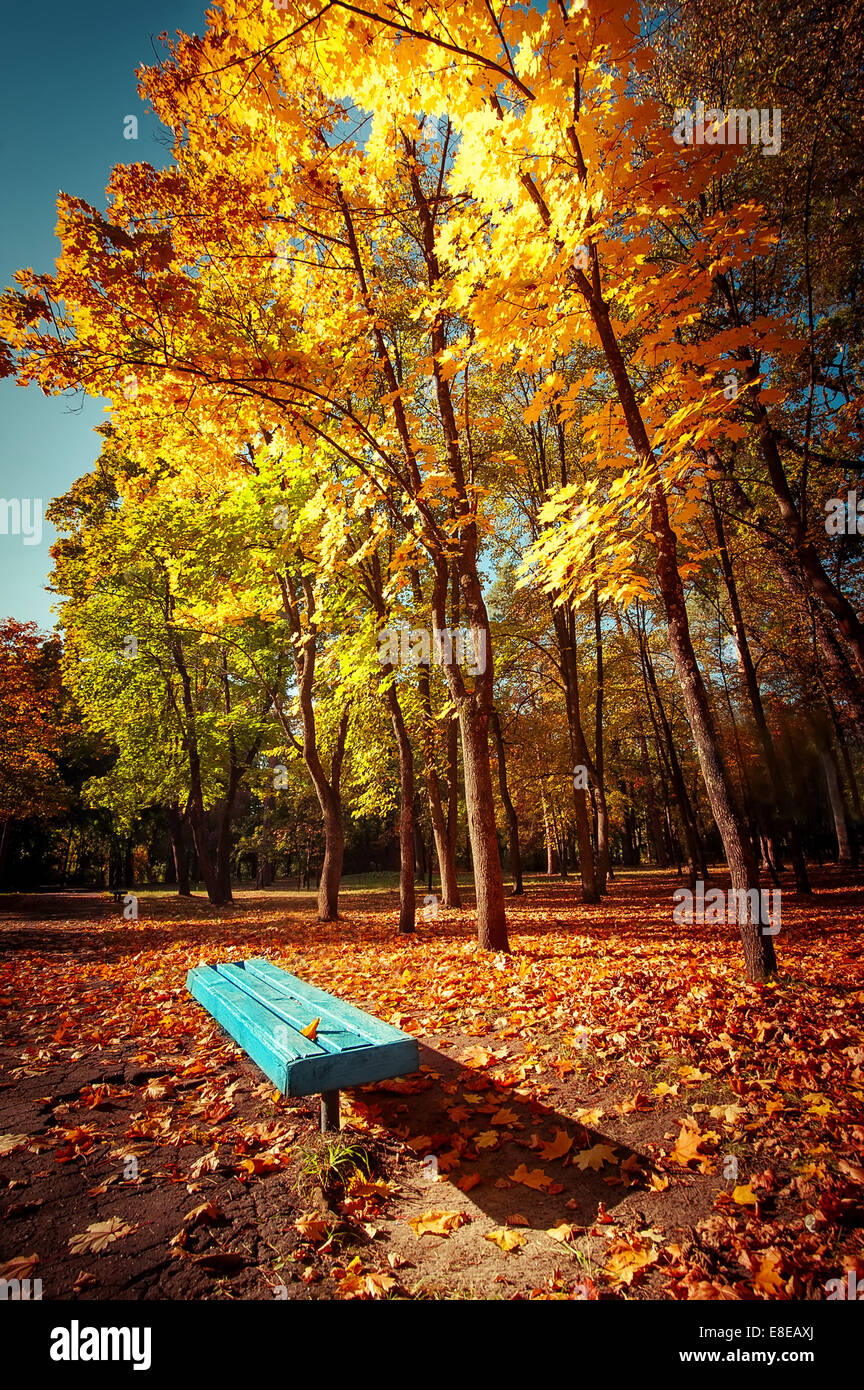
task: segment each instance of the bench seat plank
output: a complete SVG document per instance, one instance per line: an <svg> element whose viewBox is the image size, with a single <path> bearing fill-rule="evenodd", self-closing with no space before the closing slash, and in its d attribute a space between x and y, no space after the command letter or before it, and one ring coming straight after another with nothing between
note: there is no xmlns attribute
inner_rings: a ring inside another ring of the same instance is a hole
<svg viewBox="0 0 864 1390"><path fill-rule="evenodd" d="M260 959L253 962L198 966L189 971L186 984L192 994L255 1062L283 1094L297 1096L342 1089L413 1072L420 1065L417 1040ZM316 1017L321 1018L315 1040L304 1037L300 1030Z"/></svg>
<svg viewBox="0 0 864 1390"><path fill-rule="evenodd" d="M313 1014L327 1015L371 1042L390 1042L404 1040L408 1035L396 1027L383 1021L307 982L273 965L268 961L256 958L246 961L244 968L259 979L267 980L284 991L289 991L297 999L306 1001L313 1009Z"/></svg>
<svg viewBox="0 0 864 1390"><path fill-rule="evenodd" d="M265 1006L279 1019L298 1031L309 1026L317 1016L321 1019L314 1040L325 1052L333 1053L368 1046L369 1040L335 1022L323 1013L317 1014L309 1003L295 999L273 984L254 975L235 964L220 964L215 967L219 974L229 979L252 998Z"/></svg>

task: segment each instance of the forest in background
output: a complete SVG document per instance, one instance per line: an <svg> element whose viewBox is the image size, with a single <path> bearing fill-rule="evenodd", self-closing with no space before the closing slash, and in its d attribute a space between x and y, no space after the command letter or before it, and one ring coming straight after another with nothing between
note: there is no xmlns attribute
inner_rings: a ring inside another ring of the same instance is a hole
<svg viewBox="0 0 864 1390"><path fill-rule="evenodd" d="M480 944L507 948L505 873L519 894L524 871L573 875L581 902L599 902L618 866L674 867L693 884L724 859L734 888L781 882L807 896L809 862L858 862L864 694L857 486L861 463L862 36L860 7L686 3L677 8L487 6L253 6L228 0L200 38L177 36L141 87L174 139L173 166L118 165L104 212L65 192L58 201L63 251L53 274L23 270L2 303L6 371L49 392L85 391L110 401L95 469L51 504L59 635L7 620L0 632L2 887L203 885L212 904L230 902L232 879L317 885L319 919L335 919L342 872L399 870L401 932L412 931L423 884L447 907L460 903L459 872L474 874ZM742 947L751 979L774 970L774 942L743 922ZM733 113L762 113L761 138L727 143ZM681 110L697 112L689 144L674 135ZM467 634L441 655L437 634Z"/></svg>

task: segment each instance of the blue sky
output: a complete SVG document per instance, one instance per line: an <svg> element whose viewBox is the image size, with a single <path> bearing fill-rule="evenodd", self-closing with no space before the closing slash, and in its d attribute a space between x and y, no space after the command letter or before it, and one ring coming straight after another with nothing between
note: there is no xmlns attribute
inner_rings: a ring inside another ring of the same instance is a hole
<svg viewBox="0 0 864 1390"><path fill-rule="evenodd" d="M125 5L115 0L44 0L6 7L0 73L0 175L4 192L4 216L0 221L0 286L11 284L14 270L29 266L39 271L53 270L59 246L55 236L57 190L80 196L103 208L110 169L117 163L144 160L161 166L167 162L164 131L137 96L135 70L140 63L153 61L157 35L163 31L201 32L204 26L205 0L148 0L145 5ZM89 469L99 451L99 438L92 430L104 418L102 402L82 397L46 398L35 386L24 390L8 379L0 382L0 498L41 499L43 507ZM45 523L39 544L26 544L24 535L0 534L0 614L53 627L52 596L44 590L54 531ZM132 113L138 117L138 141L124 139L124 118Z"/></svg>

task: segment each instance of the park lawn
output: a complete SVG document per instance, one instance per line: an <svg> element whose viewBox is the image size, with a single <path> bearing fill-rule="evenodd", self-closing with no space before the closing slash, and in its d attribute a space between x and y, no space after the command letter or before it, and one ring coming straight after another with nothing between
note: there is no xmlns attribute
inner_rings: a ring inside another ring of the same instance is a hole
<svg viewBox="0 0 864 1390"><path fill-rule="evenodd" d="M853 875L815 874L817 897L805 906L784 890L778 981L757 986L744 981L736 929L671 923L672 874L619 874L602 906L582 907L574 883L532 877L525 898L509 900L511 956L479 952L470 902L399 938L397 896L384 884L345 892L338 924L318 924L312 894L240 891L229 909L155 893L140 895L138 921L126 921L104 894L0 898L0 1006L4 1015L0 1093L0 1276L41 1278L45 1299L495 1297L718 1299L827 1298L831 1279L864 1273L864 1042L861 925ZM266 958L417 1036L422 1048L418 1075L343 1094L343 1133L320 1139L316 1098L284 1100L184 989L190 965L253 956Z"/></svg>

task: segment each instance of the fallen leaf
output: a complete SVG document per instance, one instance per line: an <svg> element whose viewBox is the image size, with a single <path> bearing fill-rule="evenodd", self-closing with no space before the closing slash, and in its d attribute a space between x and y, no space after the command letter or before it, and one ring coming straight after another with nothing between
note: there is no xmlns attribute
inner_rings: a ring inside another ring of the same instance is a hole
<svg viewBox="0 0 864 1390"><path fill-rule="evenodd" d="M314 1242L322 1239L327 1232L327 1225L323 1218L316 1212L311 1212L303 1215L294 1222L294 1227L305 1237Z"/></svg>
<svg viewBox="0 0 864 1390"><path fill-rule="evenodd" d="M446 1236L469 1221L469 1217L462 1211L431 1210L419 1216L409 1219L407 1223L414 1231L418 1238L426 1234Z"/></svg>
<svg viewBox="0 0 864 1390"><path fill-rule="evenodd" d="M658 1253L651 1245L637 1237L633 1242L624 1238L614 1241L609 1248L609 1259L603 1271L613 1285L623 1284L630 1286L644 1271L648 1267L657 1261Z"/></svg>
<svg viewBox="0 0 864 1390"><path fill-rule="evenodd" d="M558 1243L565 1243L572 1240L578 1228L573 1224L562 1221L557 1226L547 1229L546 1234Z"/></svg>
<svg viewBox="0 0 864 1390"><path fill-rule="evenodd" d="M681 1128L669 1160L684 1167L688 1166L691 1162L696 1162L701 1172L709 1172L712 1167L711 1160L700 1152L702 1145L707 1142L709 1136L701 1132L695 1120L687 1116L681 1123Z"/></svg>
<svg viewBox="0 0 864 1390"><path fill-rule="evenodd" d="M541 1169L537 1168L529 1171L525 1164L520 1164L516 1171L509 1175L511 1180L529 1187L535 1190L541 1190L551 1185L552 1179Z"/></svg>
<svg viewBox="0 0 864 1390"><path fill-rule="evenodd" d="M777 1250L769 1250L760 1260L758 1266L754 1271L754 1287L768 1297L774 1298L785 1291L785 1283L779 1272L782 1261L781 1253Z"/></svg>
<svg viewBox="0 0 864 1390"><path fill-rule="evenodd" d="M35 1253L31 1255L22 1255L14 1257L0 1265L0 1279L25 1279L30 1277L39 1263L39 1256Z"/></svg>
<svg viewBox="0 0 864 1390"><path fill-rule="evenodd" d="M752 1188L749 1184L736 1186L732 1193L732 1198L734 1202L740 1205L750 1205L757 1206L759 1202L757 1195L753 1192Z"/></svg>
<svg viewBox="0 0 864 1390"><path fill-rule="evenodd" d="M615 1163L615 1147L605 1144L596 1144L590 1148L579 1152L573 1160L582 1172L589 1168L597 1172L605 1163Z"/></svg>
<svg viewBox="0 0 864 1390"><path fill-rule="evenodd" d="M556 1129L554 1141L542 1143L540 1150L540 1156L545 1161L561 1158L569 1152L573 1145L573 1139L566 1134L562 1129Z"/></svg>
<svg viewBox="0 0 864 1390"><path fill-rule="evenodd" d="M184 1226L190 1230L200 1225L215 1224L223 1219L221 1210L217 1202L213 1200L190 1210L183 1218Z"/></svg>
<svg viewBox="0 0 864 1390"><path fill-rule="evenodd" d="M113 1216L107 1220L91 1224L85 1232L71 1237L68 1242L71 1254L99 1253L113 1243L138 1229L137 1225L126 1224L119 1216Z"/></svg>
<svg viewBox="0 0 864 1390"><path fill-rule="evenodd" d="M503 1252L508 1253L526 1244L526 1236L517 1231L503 1227L494 1229L484 1235L485 1239L496 1244Z"/></svg>
<svg viewBox="0 0 864 1390"><path fill-rule="evenodd" d="M521 1127L518 1115L510 1109L506 1108L501 1108L491 1118L489 1123L493 1125L504 1126L514 1126Z"/></svg>
<svg viewBox="0 0 864 1390"><path fill-rule="evenodd" d="M30 1136L23 1134L5 1134L0 1136L0 1156L5 1156L28 1144Z"/></svg>

